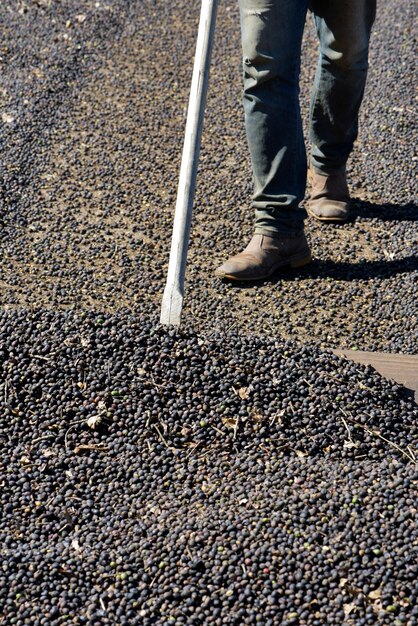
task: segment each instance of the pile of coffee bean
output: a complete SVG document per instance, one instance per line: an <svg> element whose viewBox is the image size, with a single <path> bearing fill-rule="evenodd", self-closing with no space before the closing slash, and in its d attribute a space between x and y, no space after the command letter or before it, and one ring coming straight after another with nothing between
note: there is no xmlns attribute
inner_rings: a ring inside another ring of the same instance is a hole
<svg viewBox="0 0 418 626"><path fill-rule="evenodd" d="M202 335L192 330L179 332L159 327L155 319L123 315L40 312L3 312L0 316L0 381L2 468L1 572L0 603L6 624L60 625L65 624L307 624L412 624L416 618L415 498L416 482L416 407L400 387L381 378L372 368L355 365L315 346L236 333Z"/></svg>

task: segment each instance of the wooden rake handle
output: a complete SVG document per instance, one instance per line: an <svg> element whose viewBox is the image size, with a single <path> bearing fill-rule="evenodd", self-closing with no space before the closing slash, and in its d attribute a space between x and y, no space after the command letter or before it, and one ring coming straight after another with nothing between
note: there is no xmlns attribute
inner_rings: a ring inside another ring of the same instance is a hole
<svg viewBox="0 0 418 626"><path fill-rule="evenodd" d="M184 285L191 220L201 138L209 74L210 60L213 43L218 0L202 0L201 10L187 117L174 220L172 239L166 285L163 296L160 320L161 324L180 326L184 295Z"/></svg>

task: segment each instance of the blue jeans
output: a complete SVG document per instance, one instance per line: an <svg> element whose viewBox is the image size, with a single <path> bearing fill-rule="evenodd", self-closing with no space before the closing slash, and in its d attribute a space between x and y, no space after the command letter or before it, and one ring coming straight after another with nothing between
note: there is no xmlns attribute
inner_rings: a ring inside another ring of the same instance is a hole
<svg viewBox="0 0 418 626"><path fill-rule="evenodd" d="M311 97L310 116L311 165L317 172L327 174L344 171L347 160L358 132L358 113L363 96L367 74L369 41L376 10L376 0L274 0L239 0L243 51L244 91L243 97L247 137L251 156L254 183L255 233L267 234L279 233L293 235L301 232L306 212L298 206L305 195L307 164L299 104L299 80L302 37L308 8L313 13L320 44L320 55Z"/></svg>

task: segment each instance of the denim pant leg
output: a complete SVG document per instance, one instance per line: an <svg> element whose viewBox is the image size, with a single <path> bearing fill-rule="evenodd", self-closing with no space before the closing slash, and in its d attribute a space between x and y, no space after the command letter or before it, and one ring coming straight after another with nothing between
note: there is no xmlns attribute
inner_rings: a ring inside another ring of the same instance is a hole
<svg viewBox="0 0 418 626"><path fill-rule="evenodd" d="M310 0L320 44L320 55L311 99L310 118L311 164L320 173L329 174L344 171L346 163L358 133L358 114L364 92L368 66L368 52L371 29L374 21L376 9L376 0Z"/></svg>
<svg viewBox="0 0 418 626"><path fill-rule="evenodd" d="M294 235L302 231L305 211L298 206L304 196L306 183L306 157L299 105L299 80L301 43L309 0L239 0L240 10L243 55L244 87L243 99L247 136L252 164L254 184L253 205L255 209L255 232L262 234L280 233Z"/></svg>

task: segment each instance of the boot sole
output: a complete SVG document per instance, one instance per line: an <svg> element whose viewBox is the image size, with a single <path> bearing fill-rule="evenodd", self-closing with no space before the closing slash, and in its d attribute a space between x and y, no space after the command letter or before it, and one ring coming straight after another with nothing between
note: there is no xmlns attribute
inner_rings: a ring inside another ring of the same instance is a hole
<svg viewBox="0 0 418 626"><path fill-rule="evenodd" d="M226 274L217 277L224 279L232 280L238 282L253 282L267 279L275 273L279 268L288 267L292 269L296 269L304 266L308 264L312 261L312 255L310 254L302 258L292 259L282 262L277 265L267 274L262 276L252 277L238 277L232 274Z"/></svg>
<svg viewBox="0 0 418 626"><path fill-rule="evenodd" d="M307 208L307 213L312 217L318 221L325 222L344 223L348 221L350 216L342 217L324 217L316 215L316 214Z"/></svg>

